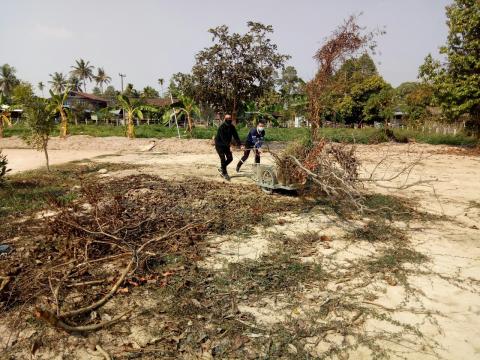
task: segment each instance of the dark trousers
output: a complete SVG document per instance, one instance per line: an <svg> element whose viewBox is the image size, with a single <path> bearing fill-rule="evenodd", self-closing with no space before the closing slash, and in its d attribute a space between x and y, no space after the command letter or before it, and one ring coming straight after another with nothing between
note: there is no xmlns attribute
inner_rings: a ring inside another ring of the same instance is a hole
<svg viewBox="0 0 480 360"><path fill-rule="evenodd" d="M216 150L220 158L221 164L221 169L223 174L227 174L227 167L233 160L233 156L231 151L229 147L224 147L216 146Z"/></svg>
<svg viewBox="0 0 480 360"><path fill-rule="evenodd" d="M244 150L244 154L241 159L237 165L237 169L240 169L243 164L248 158L252 149L251 148ZM260 152L256 149L254 149L255 153L255 163L260 163Z"/></svg>

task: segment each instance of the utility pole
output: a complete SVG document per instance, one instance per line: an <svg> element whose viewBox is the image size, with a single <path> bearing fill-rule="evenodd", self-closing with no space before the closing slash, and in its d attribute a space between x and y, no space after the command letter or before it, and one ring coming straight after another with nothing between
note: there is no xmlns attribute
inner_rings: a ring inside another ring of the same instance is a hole
<svg viewBox="0 0 480 360"><path fill-rule="evenodd" d="M121 93L123 96L123 80L125 76L126 78L126 74L119 73L119 75L121 78ZM122 111L122 117L123 125L125 125L125 114L123 109Z"/></svg>
<svg viewBox="0 0 480 360"><path fill-rule="evenodd" d="M176 125L178 138L180 139L180 134L179 129L178 122L176 114L176 113L175 109L173 114L175 119L175 123ZM173 97L171 91L170 94L171 105L173 105L174 101L173 103Z"/></svg>
<svg viewBox="0 0 480 360"><path fill-rule="evenodd" d="M125 76L126 78L126 74L119 73L119 75L121 78L121 91L123 94L123 80Z"/></svg>

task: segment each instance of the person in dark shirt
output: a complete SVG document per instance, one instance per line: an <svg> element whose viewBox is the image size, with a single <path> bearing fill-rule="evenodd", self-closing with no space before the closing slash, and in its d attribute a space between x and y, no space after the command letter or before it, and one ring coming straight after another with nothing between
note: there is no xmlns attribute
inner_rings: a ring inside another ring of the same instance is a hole
<svg viewBox="0 0 480 360"><path fill-rule="evenodd" d="M239 172L242 165L248 158L252 149L255 151L255 163L260 163L261 148L263 145L265 134L265 120L259 120L257 127L253 128L249 131L245 145L245 149L244 154L240 161L238 163L236 167L236 171Z"/></svg>
<svg viewBox="0 0 480 360"><path fill-rule="evenodd" d="M241 142L235 127L232 122L231 115L227 114L224 119L224 121L219 127L215 139L215 147L218 154L220 158L221 164L219 171L222 177L228 181L230 180L227 170L227 166L233 161L233 156L230 147L233 140L237 146L241 147Z"/></svg>

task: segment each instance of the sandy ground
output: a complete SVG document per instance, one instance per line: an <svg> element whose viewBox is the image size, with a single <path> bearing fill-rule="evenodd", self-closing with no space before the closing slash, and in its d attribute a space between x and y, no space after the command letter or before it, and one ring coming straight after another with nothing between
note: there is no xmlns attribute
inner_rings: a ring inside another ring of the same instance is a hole
<svg viewBox="0 0 480 360"><path fill-rule="evenodd" d="M358 146L359 154L365 166L365 174L386 154L392 159L396 159L393 169L383 169L387 174L412 161L419 160L419 166L412 171L409 181L430 180L434 182L425 185L389 192L416 199L424 210L432 214L445 216L445 220L435 222L434 226L421 223L408 224L408 230L417 249L430 256L432 269L443 274L480 280L480 157L460 155L447 147L426 145L382 144L369 146ZM129 163L141 165L138 169L121 171L123 176L140 172L152 173L166 177L197 176L220 181L217 171L217 156L208 141L196 140L161 140L151 149L153 143L147 139L133 141L120 138L92 138L84 136L76 136L64 140L54 139L51 146L52 163L91 158L95 161ZM422 323L421 318L414 314L400 313L399 319L410 322L443 345L436 350L439 358L452 359L480 359L480 297L478 292L458 288L439 278L432 279L420 275L411 281L426 293L419 306L428 311L444 314L436 318L438 324ZM256 258L270 249L264 233L278 231L294 234L308 230L319 230L334 237L340 238L343 230L333 220L317 214L309 214L304 216L293 216L283 228L261 229L256 235L246 239L219 239L221 244L214 255L205 261L203 266L220 267L229 262L249 258ZM7 155L12 169L17 172L42 166L42 155L26 148L21 141L13 138L0 140L0 146ZM283 315L273 303L259 308L253 308L240 304L239 309L253 313L258 321L270 324L281 320ZM331 250L322 250L324 256L336 250L339 261L343 258L353 259L368 255L369 249L361 246L342 252L343 243L333 241ZM401 306L404 296L400 287L386 287L378 303L387 307ZM432 359L431 355L414 351L404 353L407 359ZM359 349L351 354L351 359L367 359L371 356ZM252 181L244 173L232 177L232 182L244 183ZM375 320L367 324L366 331L377 331ZM376 191L389 193L388 189L377 187ZM267 153L263 162L273 162ZM120 174L107 174L104 176L115 176ZM235 153L236 161L241 154Z"/></svg>

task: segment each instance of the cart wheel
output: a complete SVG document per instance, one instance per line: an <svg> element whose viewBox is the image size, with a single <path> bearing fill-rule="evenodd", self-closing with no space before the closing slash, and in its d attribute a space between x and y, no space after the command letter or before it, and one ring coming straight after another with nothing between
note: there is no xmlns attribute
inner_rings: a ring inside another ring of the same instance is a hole
<svg viewBox="0 0 480 360"><path fill-rule="evenodd" d="M276 179L275 175L272 170L268 169L264 169L266 170L262 171L261 178L260 180L261 184L269 185L270 187L261 186L262 191L266 193L267 194L272 194L273 192L273 188L270 188L275 185L276 181Z"/></svg>
<svg viewBox="0 0 480 360"><path fill-rule="evenodd" d="M269 195L273 194L273 189L265 187L261 187L261 190L265 193Z"/></svg>

